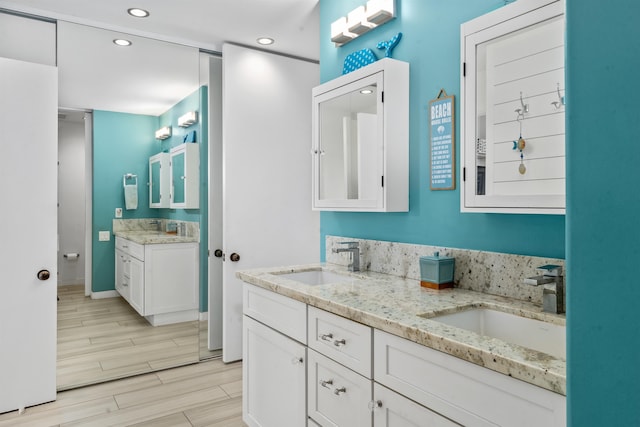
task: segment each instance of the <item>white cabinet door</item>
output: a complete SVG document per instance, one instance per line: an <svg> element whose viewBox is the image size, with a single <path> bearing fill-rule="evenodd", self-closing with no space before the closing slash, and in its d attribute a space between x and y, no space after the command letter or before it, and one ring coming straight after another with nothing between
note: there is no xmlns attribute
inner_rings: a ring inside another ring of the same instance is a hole
<svg viewBox="0 0 640 427"><path fill-rule="evenodd" d="M195 143L185 143L170 149L170 182L171 186L170 195L170 208L196 209L199 208L199 144Z"/></svg>
<svg viewBox="0 0 640 427"><path fill-rule="evenodd" d="M368 406L372 395L372 381L331 360L308 348L308 416L324 427L370 427L372 423L372 414Z"/></svg>
<svg viewBox="0 0 640 427"><path fill-rule="evenodd" d="M118 292L127 302L129 298L128 293L128 286L125 286L125 267L127 260L127 256L121 249L116 249L115 254L115 288ZM127 293L127 295L124 294Z"/></svg>
<svg viewBox="0 0 640 427"><path fill-rule="evenodd" d="M375 382L373 395L374 415L374 427L454 427L460 425L392 391L376 383Z"/></svg>
<svg viewBox="0 0 640 427"><path fill-rule="evenodd" d="M298 427L306 425L305 397L306 381L306 374L305 370L306 354L305 346L244 315L243 339L243 421L252 427Z"/></svg>
<svg viewBox="0 0 640 427"><path fill-rule="evenodd" d="M0 270L3 276L0 290L0 413L55 400L56 396L56 303L57 282L56 249L57 211L56 205L57 189L57 69L53 67L0 58L0 141L4 159L0 168L0 179L3 183L2 242L0 246ZM49 272L49 279L36 277L41 269Z"/></svg>
<svg viewBox="0 0 640 427"><path fill-rule="evenodd" d="M145 315L144 300L145 281L144 277L145 263L134 257L129 257L128 263L129 275L129 304L141 315Z"/></svg>
<svg viewBox="0 0 640 427"><path fill-rule="evenodd" d="M168 208L170 200L170 193L169 189L170 185L169 154L167 153L159 153L149 158L149 204L150 208Z"/></svg>

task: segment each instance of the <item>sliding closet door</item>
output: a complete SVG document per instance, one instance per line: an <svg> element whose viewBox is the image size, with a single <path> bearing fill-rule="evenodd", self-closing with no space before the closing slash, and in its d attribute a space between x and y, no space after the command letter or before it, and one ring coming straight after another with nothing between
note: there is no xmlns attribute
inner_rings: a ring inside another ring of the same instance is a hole
<svg viewBox="0 0 640 427"><path fill-rule="evenodd" d="M0 261L0 358L0 413L54 400L56 395L56 298L57 290L56 241L57 219L57 69L51 66L0 58L0 146L2 150L2 166L0 170L0 181L2 185L2 199Z"/></svg>

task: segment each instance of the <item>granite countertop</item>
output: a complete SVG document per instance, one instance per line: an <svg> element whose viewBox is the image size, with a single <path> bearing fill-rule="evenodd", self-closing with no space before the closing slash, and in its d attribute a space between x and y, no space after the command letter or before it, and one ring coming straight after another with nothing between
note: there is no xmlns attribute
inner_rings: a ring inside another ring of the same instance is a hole
<svg viewBox="0 0 640 427"><path fill-rule="evenodd" d="M114 231L115 236L123 238L139 244L156 244L179 243L185 243L198 242L198 237L194 236L179 236L175 234L157 231L142 230L137 230L133 231Z"/></svg>
<svg viewBox="0 0 640 427"><path fill-rule="evenodd" d="M236 272L241 280L302 302L429 347L566 396L566 360L520 346L428 319L435 315L465 310L471 305L480 307L497 308L503 311L560 325L565 325L565 316L541 312L541 307L527 302L461 289L432 290L420 286L419 281L375 272L363 272L351 273L344 267L332 264L312 264L301 266L264 268ZM321 268L350 276L347 282L311 286L283 277L277 274L315 270Z"/></svg>

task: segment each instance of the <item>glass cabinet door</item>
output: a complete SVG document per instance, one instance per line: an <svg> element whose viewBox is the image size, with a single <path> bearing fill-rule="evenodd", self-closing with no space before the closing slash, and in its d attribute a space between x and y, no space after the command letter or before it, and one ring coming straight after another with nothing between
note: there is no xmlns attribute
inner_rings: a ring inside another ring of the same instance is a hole
<svg viewBox="0 0 640 427"><path fill-rule="evenodd" d="M177 204L181 204L185 202L185 153L183 152L173 154L172 159L172 202Z"/></svg>
<svg viewBox="0 0 640 427"><path fill-rule="evenodd" d="M170 199L169 190L169 153L160 153L149 158L149 206L152 208L168 208Z"/></svg>
<svg viewBox="0 0 640 427"><path fill-rule="evenodd" d="M171 198L170 207L174 208L195 209L199 208L199 184L200 180L199 165L199 144L195 143L185 143L171 149L170 153L171 159L170 163L171 177Z"/></svg>

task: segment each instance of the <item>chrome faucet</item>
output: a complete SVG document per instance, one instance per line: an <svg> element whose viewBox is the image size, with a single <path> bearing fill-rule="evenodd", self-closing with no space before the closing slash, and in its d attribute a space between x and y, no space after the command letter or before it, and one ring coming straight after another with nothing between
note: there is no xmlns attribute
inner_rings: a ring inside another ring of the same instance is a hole
<svg viewBox="0 0 640 427"><path fill-rule="evenodd" d="M338 242L342 245L348 245L344 248L333 248L332 251L334 253L351 252L351 262L348 266L349 270L353 272L360 271L360 254L359 243L351 241L349 242Z"/></svg>
<svg viewBox="0 0 640 427"><path fill-rule="evenodd" d="M524 279L524 283L535 286L544 285L543 290L543 311L546 312L559 314L564 313L566 309L565 304L565 288L564 279L562 275L562 267L557 265L545 265L535 269L543 274Z"/></svg>

